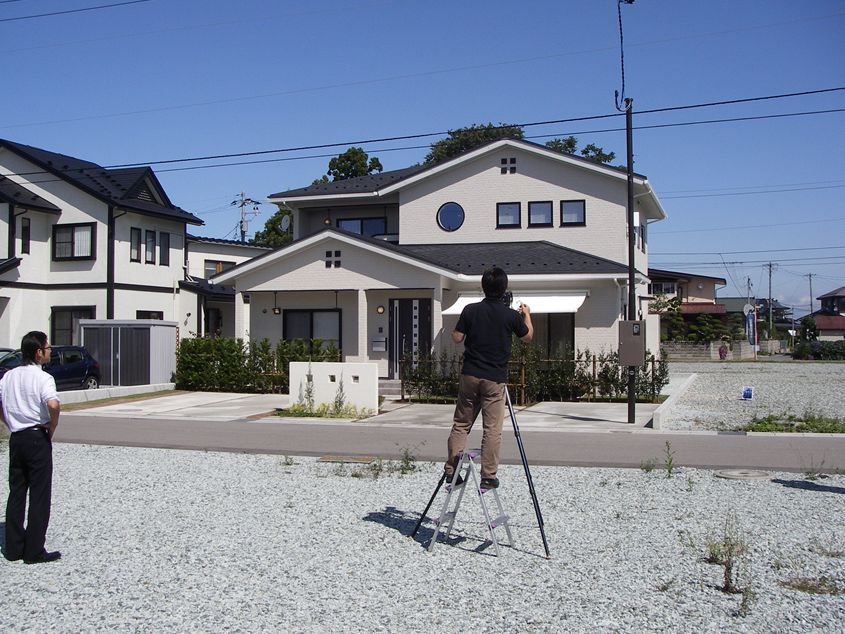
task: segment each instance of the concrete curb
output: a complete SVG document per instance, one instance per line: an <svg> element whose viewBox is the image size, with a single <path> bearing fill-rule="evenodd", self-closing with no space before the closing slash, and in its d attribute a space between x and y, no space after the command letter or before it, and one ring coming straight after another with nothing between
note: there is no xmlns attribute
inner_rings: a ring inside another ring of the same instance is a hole
<svg viewBox="0 0 845 634"><path fill-rule="evenodd" d="M117 397L146 394L147 393L171 390L175 389L175 383L164 383L162 384L154 384L131 386L123 386L107 387L90 390L79 390L59 392L59 401L64 404L80 403L100 400Z"/></svg>
<svg viewBox="0 0 845 634"><path fill-rule="evenodd" d="M668 416L671 409L679 398L683 395L697 375L694 373L689 376L679 387L678 389L673 391L669 398L665 401L654 411L652 421L652 427L655 431L661 429L662 421L664 417Z"/></svg>

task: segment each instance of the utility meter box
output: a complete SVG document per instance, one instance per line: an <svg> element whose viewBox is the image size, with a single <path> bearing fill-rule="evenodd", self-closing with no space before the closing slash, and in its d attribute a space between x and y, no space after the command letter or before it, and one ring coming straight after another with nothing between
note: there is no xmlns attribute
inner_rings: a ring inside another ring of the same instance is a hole
<svg viewBox="0 0 845 634"><path fill-rule="evenodd" d="M619 326L619 363L623 366L640 366L645 362L646 342L645 321L641 320L622 320Z"/></svg>

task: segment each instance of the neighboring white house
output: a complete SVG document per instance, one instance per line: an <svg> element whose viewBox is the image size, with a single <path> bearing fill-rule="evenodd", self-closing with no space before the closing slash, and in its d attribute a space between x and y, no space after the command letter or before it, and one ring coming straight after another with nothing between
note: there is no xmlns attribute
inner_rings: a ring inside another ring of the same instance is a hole
<svg viewBox="0 0 845 634"><path fill-rule="evenodd" d="M618 344L618 323L627 313L627 172L521 140L499 140L444 162L272 194L268 200L293 210L294 243L215 275L214 283L235 286L236 335L259 339L321 338L339 344L345 361L377 361L380 376L396 377L402 351L453 350L449 335L463 306L480 298L480 275L494 264L506 269L514 295L532 307L536 343L552 356L571 350L614 351ZM635 175L636 287L638 316L647 320L648 223L667 217L645 176ZM656 315L647 329L650 349L656 352L659 334ZM250 313L243 311L243 294L250 295Z"/></svg>
<svg viewBox="0 0 845 634"><path fill-rule="evenodd" d="M212 284L206 281L211 277L249 259L270 251L268 247L261 247L236 241L195 236L188 233L186 240L186 280L180 281L182 313L179 317L183 330L200 335L218 335L226 337L235 337L234 308L234 290L230 287ZM244 307L248 312L248 303Z"/></svg>
<svg viewBox="0 0 845 634"><path fill-rule="evenodd" d="M237 247L202 238L186 238L186 225L203 225L198 217L172 204L150 167L107 169L94 163L6 140L0 139L0 346L17 347L24 332L34 329L46 331L54 344L79 343L79 319L161 319L180 322L182 336L211 330L197 320L201 309L214 304L197 301L199 283L192 287L189 272L201 280L206 260L237 263L263 250ZM221 317L224 330L228 321L233 332L233 303L230 290L228 317ZM187 279L187 288L179 287Z"/></svg>

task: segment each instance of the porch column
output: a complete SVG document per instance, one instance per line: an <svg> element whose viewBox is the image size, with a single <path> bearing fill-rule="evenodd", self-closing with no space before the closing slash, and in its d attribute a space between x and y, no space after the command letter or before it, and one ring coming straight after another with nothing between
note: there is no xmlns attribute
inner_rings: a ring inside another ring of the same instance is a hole
<svg viewBox="0 0 845 634"><path fill-rule="evenodd" d="M234 337L246 340L247 336L247 325L245 318L245 306L242 292L237 290L236 289L234 299Z"/></svg>
<svg viewBox="0 0 845 634"><path fill-rule="evenodd" d="M359 362L364 362L368 360L368 304L366 290L357 290L358 326L358 345L357 354Z"/></svg>
<svg viewBox="0 0 845 634"><path fill-rule="evenodd" d="M442 308L442 299L443 293L442 280L439 280L437 285L434 287L432 295L432 305L431 326L432 330L431 337L434 348L437 341L436 348L439 350L447 349L447 344L452 343L445 340L445 333L441 332L443 327Z"/></svg>

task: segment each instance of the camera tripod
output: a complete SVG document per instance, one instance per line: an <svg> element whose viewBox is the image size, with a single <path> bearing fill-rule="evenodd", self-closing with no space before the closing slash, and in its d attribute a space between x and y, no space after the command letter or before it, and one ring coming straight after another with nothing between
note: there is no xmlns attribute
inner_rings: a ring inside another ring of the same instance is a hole
<svg viewBox="0 0 845 634"><path fill-rule="evenodd" d="M506 403L513 428L522 463L525 473L543 544L546 558L551 558L544 528L544 523L525 451L516 417L508 390L506 386L504 392ZM446 478L445 472L441 476L436 488L410 536L411 538L415 537ZM433 541L437 539L439 532L439 526L432 538ZM475 412L475 418L480 411L480 407ZM454 523L454 516L449 519ZM454 513L458 513L456 508Z"/></svg>

